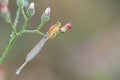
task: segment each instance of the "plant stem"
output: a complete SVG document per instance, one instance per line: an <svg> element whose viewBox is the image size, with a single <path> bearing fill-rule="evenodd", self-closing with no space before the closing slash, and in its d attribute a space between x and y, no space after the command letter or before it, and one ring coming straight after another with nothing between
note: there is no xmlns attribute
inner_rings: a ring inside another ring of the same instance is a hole
<svg viewBox="0 0 120 80"><path fill-rule="evenodd" d="M20 10L22 10L22 14L25 20L27 20L27 17L23 8Z"/></svg>
<svg viewBox="0 0 120 80"><path fill-rule="evenodd" d="M15 41L17 38L17 33L15 28L11 21L9 22L8 22L10 26L10 27L12 30L12 34L8 45L4 51L1 57L0 58L0 64L2 64L7 55L9 51L12 47L15 42Z"/></svg>
<svg viewBox="0 0 120 80"><path fill-rule="evenodd" d="M15 34L11 39L8 45L0 58L0 64L2 64L6 57L8 53L12 47L15 42L17 38L17 36Z"/></svg>
<svg viewBox="0 0 120 80"><path fill-rule="evenodd" d="M29 21L28 18L27 21L26 19L22 29L25 30Z"/></svg>
<svg viewBox="0 0 120 80"><path fill-rule="evenodd" d="M28 19L25 13L23 8L20 10L22 10L22 14L25 20L24 24L21 30L19 31L18 36L21 36L24 32L30 19L29 17Z"/></svg>
<svg viewBox="0 0 120 80"><path fill-rule="evenodd" d="M9 22L10 28L11 26L12 32L15 33L13 34L17 36L17 33L14 26L13 26L12 22Z"/></svg>
<svg viewBox="0 0 120 80"><path fill-rule="evenodd" d="M42 26L45 24L41 22L37 29L35 30L25 30L30 19L30 18L27 17L24 11L24 8L22 8L22 9L18 7L18 9L16 13L15 21L14 22L14 26L10 20L9 24L12 30L12 33L9 44L8 45L4 51L0 58L0 65L3 63L8 53L14 44L17 38L20 36L24 33L37 33L43 36L45 36L45 34L39 31L42 27ZM16 29L18 22L18 20L20 15L20 11L21 11L23 16L25 20L24 24L22 28L17 34Z"/></svg>
<svg viewBox="0 0 120 80"><path fill-rule="evenodd" d="M37 30L40 30L44 24L42 21L39 26L38 25Z"/></svg>
<svg viewBox="0 0 120 80"><path fill-rule="evenodd" d="M16 18L15 19L14 24L15 30L18 22L18 21L20 14L20 10L21 10L19 6L16 13Z"/></svg>
<svg viewBox="0 0 120 80"><path fill-rule="evenodd" d="M26 28L29 21L28 19L26 20L25 21L23 27L20 31L19 30L18 36L21 36L24 32Z"/></svg>
<svg viewBox="0 0 120 80"><path fill-rule="evenodd" d="M28 33L37 33L43 36L45 36L45 34L37 30L26 30L23 32Z"/></svg>

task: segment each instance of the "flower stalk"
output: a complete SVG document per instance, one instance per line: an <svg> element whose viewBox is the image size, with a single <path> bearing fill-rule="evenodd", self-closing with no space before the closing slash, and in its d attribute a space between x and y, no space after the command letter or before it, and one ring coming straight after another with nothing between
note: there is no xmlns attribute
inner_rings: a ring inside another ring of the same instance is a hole
<svg viewBox="0 0 120 80"><path fill-rule="evenodd" d="M17 38L17 36L13 36L10 41L8 45L0 58L0 65L3 63L8 53L14 44Z"/></svg>
<svg viewBox="0 0 120 80"><path fill-rule="evenodd" d="M9 9L8 10L8 6L9 0L2 0L4 1L0 1L0 11L1 15L9 25L10 29L11 27L11 32L12 34L10 36L10 40L7 46L4 51L0 57L0 66L3 63L7 56L9 52L12 48L14 44L18 37L20 37L25 33L36 33L42 36L44 36L40 41L30 52L26 57L26 61L28 61L24 63L23 66L27 64L27 62L32 60L41 50L43 46L48 39L58 38L69 29L71 29L71 27L72 27L70 23L66 24L65 26L61 27L61 23L59 22L58 22L51 27L50 28L47 32L46 34L45 34L40 31L44 24L49 21L50 17L50 11L51 11L50 7L47 7L45 11L43 13L41 17L41 21L39 25L40 26L36 26L38 27L32 30L27 30L27 25L28 25L31 18L32 17L35 15L35 3L33 2L32 1L28 8L26 12L24 9L26 3L27 2L28 4L28 0L26 0L27 1L25 2L24 2L25 0L15 0L18 2L16 2L18 7L18 9L17 9L15 18L14 23L12 23ZM24 24L22 25L21 30L18 31L17 29L20 15L21 13L24 19ZM21 67L20 70L22 69ZM19 74L19 69L18 72Z"/></svg>

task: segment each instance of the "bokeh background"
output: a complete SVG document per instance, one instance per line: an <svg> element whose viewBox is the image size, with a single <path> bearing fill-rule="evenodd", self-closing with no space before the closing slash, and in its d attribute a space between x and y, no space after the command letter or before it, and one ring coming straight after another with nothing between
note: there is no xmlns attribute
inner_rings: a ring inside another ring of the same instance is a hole
<svg viewBox="0 0 120 80"><path fill-rule="evenodd" d="M29 63L25 67L20 74L16 76L15 73L16 69L24 62L26 54L36 45L41 38L41 36L36 34L25 34L20 38L18 39L12 49L9 53L6 60L1 68L0 73L1 76L5 76L7 78L4 80L120 80L120 0L29 0L35 2L35 7L36 11L35 16L31 18L30 22L27 28L30 29L35 29L38 25L40 22L40 17L47 6L51 7L51 17L49 22L45 24L41 31L46 32L49 28L52 25L59 21L64 25L68 22L72 23L73 28L70 31L66 32L62 38L47 41L47 42L38 56L33 60ZM2 53L7 45L9 41L11 30L6 22L1 18L0 19L0 53ZM10 0L9 6L11 14L12 20L13 22L14 20L17 8L15 0ZM20 29L24 21L22 16L20 16L18 27Z"/></svg>

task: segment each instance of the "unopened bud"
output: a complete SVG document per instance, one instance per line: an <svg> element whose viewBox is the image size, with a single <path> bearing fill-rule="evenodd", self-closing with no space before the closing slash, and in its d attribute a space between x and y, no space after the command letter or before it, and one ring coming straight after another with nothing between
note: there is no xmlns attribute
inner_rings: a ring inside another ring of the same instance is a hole
<svg viewBox="0 0 120 80"><path fill-rule="evenodd" d="M34 6L35 6L34 2L30 2L32 3L30 4L29 8L34 10Z"/></svg>
<svg viewBox="0 0 120 80"><path fill-rule="evenodd" d="M34 2L32 2L27 10L27 14L29 18L30 17L34 15L35 13L35 11L34 6L35 6Z"/></svg>
<svg viewBox="0 0 120 80"><path fill-rule="evenodd" d="M8 3L6 2L0 2L0 9L1 17L2 17L8 22L10 22L10 13L8 9Z"/></svg>
<svg viewBox="0 0 120 80"><path fill-rule="evenodd" d="M46 7L46 9L42 15L41 18L41 22L43 23L47 23L45 22L49 21L50 17L50 12L51 10L49 6L47 9Z"/></svg>
<svg viewBox="0 0 120 80"><path fill-rule="evenodd" d="M72 27L71 23L67 23L65 26L65 28L69 29L73 28Z"/></svg>
<svg viewBox="0 0 120 80"><path fill-rule="evenodd" d="M8 12L8 4L5 2L0 2L0 11L1 13L5 13Z"/></svg>
<svg viewBox="0 0 120 80"><path fill-rule="evenodd" d="M51 10L49 6L48 9L47 7L44 13L46 15L50 16L50 12Z"/></svg>
<svg viewBox="0 0 120 80"><path fill-rule="evenodd" d="M66 25L61 28L61 32L63 33L67 31L67 30L72 28L72 25L69 23L66 24Z"/></svg>

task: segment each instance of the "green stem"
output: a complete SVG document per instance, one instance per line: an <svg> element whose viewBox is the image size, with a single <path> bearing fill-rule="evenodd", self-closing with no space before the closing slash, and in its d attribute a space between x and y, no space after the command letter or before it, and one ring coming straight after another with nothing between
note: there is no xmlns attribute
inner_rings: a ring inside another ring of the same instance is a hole
<svg viewBox="0 0 120 80"><path fill-rule="evenodd" d="M23 7L22 9L22 14L25 20L24 24L21 30L19 31L18 36L21 36L24 32L30 19L29 17L28 19L25 13Z"/></svg>
<svg viewBox="0 0 120 80"><path fill-rule="evenodd" d="M13 26L12 22L9 22L10 28L11 26L12 32L15 33L13 34L17 36L17 33L14 26Z"/></svg>
<svg viewBox="0 0 120 80"><path fill-rule="evenodd" d="M22 14L25 20L27 20L27 17L23 8L22 9Z"/></svg>
<svg viewBox="0 0 120 80"><path fill-rule="evenodd" d="M42 21L39 26L38 25L37 30L40 30L44 24Z"/></svg>
<svg viewBox="0 0 120 80"><path fill-rule="evenodd" d="M28 33L37 33L43 36L45 36L45 34L37 30L26 30L23 32Z"/></svg>
<svg viewBox="0 0 120 80"><path fill-rule="evenodd" d="M0 58L0 64L2 64L6 57L8 53L12 47L15 42L17 38L17 36L15 34L11 39L10 43L8 45Z"/></svg>
<svg viewBox="0 0 120 80"><path fill-rule="evenodd" d="M28 19L26 20L25 21L25 22L23 26L22 30L25 30L29 21Z"/></svg>
<svg viewBox="0 0 120 80"><path fill-rule="evenodd" d="M18 36L21 36L24 32L26 28L29 21L28 19L26 20L25 21L23 27L18 34Z"/></svg>
<svg viewBox="0 0 120 80"><path fill-rule="evenodd" d="M7 55L9 51L12 47L15 42L15 41L17 38L17 33L15 28L11 21L10 20L9 24L12 30L12 35L10 39L10 41L8 45L0 58L0 64L2 64Z"/></svg>
<svg viewBox="0 0 120 80"><path fill-rule="evenodd" d="M15 30L18 22L18 21L20 14L20 10L21 10L19 6L16 13L16 18L15 19L14 24Z"/></svg>

